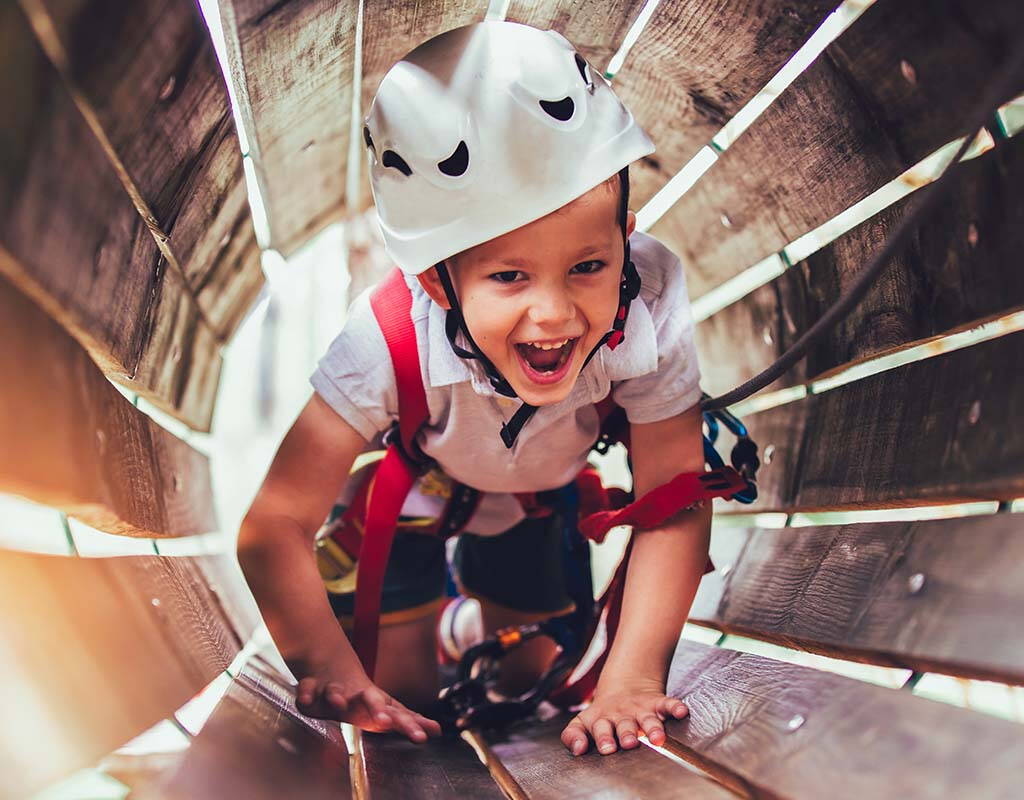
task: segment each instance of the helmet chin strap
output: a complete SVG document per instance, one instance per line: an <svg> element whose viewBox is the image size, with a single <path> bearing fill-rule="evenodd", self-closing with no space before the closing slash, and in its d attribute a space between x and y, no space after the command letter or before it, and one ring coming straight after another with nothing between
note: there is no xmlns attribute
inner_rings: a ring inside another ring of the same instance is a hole
<svg viewBox="0 0 1024 800"><path fill-rule="evenodd" d="M446 266L443 261L435 266L450 307L446 315L445 332L453 350L460 358L478 360L495 391L504 396L513 398L518 396L513 388L477 346L465 322L459 301ZM619 290L619 305L611 330L604 334L586 357L581 370L588 365L600 347L606 345L613 350L624 340L624 330L631 301L638 296L641 286L640 277L630 257L630 246L623 223L624 259ZM536 412L537 407L524 402L509 421L503 423L500 433L501 438L506 447L511 449L523 427ZM467 350L456 343L456 338L460 329L471 349Z"/></svg>

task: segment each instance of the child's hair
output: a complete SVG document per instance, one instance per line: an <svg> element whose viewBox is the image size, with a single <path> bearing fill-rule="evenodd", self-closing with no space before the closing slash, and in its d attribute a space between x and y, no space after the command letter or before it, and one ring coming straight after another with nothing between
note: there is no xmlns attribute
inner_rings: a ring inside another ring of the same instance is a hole
<svg viewBox="0 0 1024 800"><path fill-rule="evenodd" d="M625 232L626 224L626 216L628 211L629 193L629 185L628 164L617 173L609 177L599 185L604 186L613 192L618 183L620 195L616 221L620 228ZM558 213L559 209L554 213Z"/></svg>

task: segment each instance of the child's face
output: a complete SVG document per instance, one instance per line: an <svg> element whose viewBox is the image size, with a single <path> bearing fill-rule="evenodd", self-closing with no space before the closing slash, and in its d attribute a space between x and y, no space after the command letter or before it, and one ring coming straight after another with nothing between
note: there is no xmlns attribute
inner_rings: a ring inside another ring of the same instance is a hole
<svg viewBox="0 0 1024 800"><path fill-rule="evenodd" d="M618 307L623 251L622 232L617 220L619 199L617 175L549 215L462 252L447 261L468 328L481 351L503 375L524 402L538 406L560 402L569 394L589 353L611 326ZM421 283L436 303L449 307L434 269L420 276ZM635 228L635 214L627 212L627 236Z"/></svg>

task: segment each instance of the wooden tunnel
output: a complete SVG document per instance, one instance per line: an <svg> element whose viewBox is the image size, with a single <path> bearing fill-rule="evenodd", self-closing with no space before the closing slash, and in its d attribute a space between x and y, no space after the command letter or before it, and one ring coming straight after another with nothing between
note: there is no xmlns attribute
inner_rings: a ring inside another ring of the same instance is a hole
<svg viewBox="0 0 1024 800"><path fill-rule="evenodd" d="M639 210L711 143L710 168L649 227L683 259L692 300L705 301L753 265L778 265L770 280L715 304L696 328L706 391L721 393L768 365L830 306L915 202L913 188L931 176L918 162L967 133L967 113L1024 33L1024 5L1014 0L868 0L844 5L846 26L744 132L718 135L833 13L838 0L661 0L447 0L220 0L219 14L245 154L208 25L190 0L13 0L0 6L0 317L0 492L18 495L120 538L183 542L165 553L92 558L0 549L0 708L0 798L24 798L100 760L140 798L694 797L871 798L1019 797L1024 765L1022 725L784 660L681 639L668 686L692 708L665 748L572 759L558 742L559 720L522 725L503 734L420 746L369 734L352 753L339 727L299 715L285 673L249 645L261 621L233 557L234 532L218 527L208 457L137 409L114 382L197 432L209 431L224 347L262 289L261 247L290 255L333 221L358 219L372 204L362 156L350 163L350 132L388 67L415 45L439 32L494 15L562 32L598 68L609 64L647 4L655 8L610 81L658 147L631 170L633 208ZM955 167L956 188L926 220L862 304L774 386L776 402L744 417L764 454L757 511L797 514L999 501L1001 514L777 528L717 526L711 547L718 570L704 578L690 617L699 626L850 661L1024 686L1024 525L1010 502L1024 495L1024 439L1014 410L1024 407L1024 333L1014 313L1024 308L1024 139L999 117L972 158ZM230 685L189 748L166 758L118 756L114 751L182 706L232 665ZM994 321L988 340L859 377L849 370ZM267 240L258 242L246 190L243 154L266 208ZM352 252L353 287L375 280L372 257ZM904 198L880 200L902 175ZM1024 92L1022 74L1001 102Z"/></svg>

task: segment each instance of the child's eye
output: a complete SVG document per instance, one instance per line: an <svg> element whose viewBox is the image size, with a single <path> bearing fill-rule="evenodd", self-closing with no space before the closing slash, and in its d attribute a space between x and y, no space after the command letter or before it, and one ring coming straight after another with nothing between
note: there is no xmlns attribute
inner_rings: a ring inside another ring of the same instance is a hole
<svg viewBox="0 0 1024 800"><path fill-rule="evenodd" d="M601 270L605 265L603 261L595 260L578 263L572 270L577 274L592 274Z"/></svg>
<svg viewBox="0 0 1024 800"><path fill-rule="evenodd" d="M491 279L501 283L510 283L515 282L520 275L521 274L519 270L511 270L509 271L505 271L494 273L489 276Z"/></svg>

